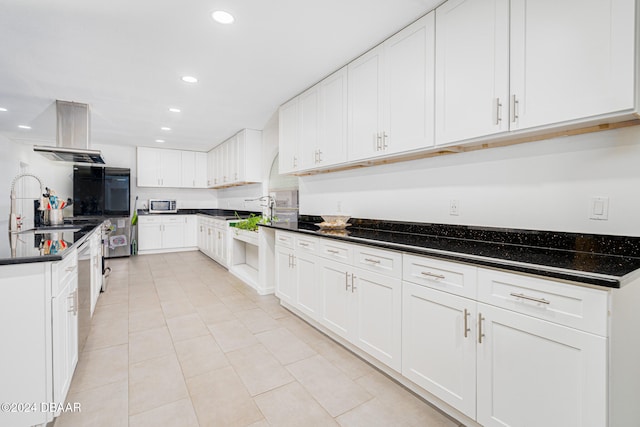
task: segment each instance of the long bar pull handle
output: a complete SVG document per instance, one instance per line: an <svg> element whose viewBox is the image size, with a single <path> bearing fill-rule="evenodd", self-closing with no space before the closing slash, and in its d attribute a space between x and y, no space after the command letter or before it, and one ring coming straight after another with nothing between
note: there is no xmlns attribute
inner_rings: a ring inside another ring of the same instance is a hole
<svg viewBox="0 0 640 427"><path fill-rule="evenodd" d="M543 304L550 304L550 301L547 300L543 298L537 298L525 295L526 294L519 293L521 294L514 293L510 293L510 295L516 298L518 298L532 301Z"/></svg>
<svg viewBox="0 0 640 427"><path fill-rule="evenodd" d="M353 273L351 276L351 290L353 294L356 288L355 283L356 276Z"/></svg>
<svg viewBox="0 0 640 427"><path fill-rule="evenodd" d="M464 311L464 337L467 338L470 331L470 329L468 326L468 318L470 315L469 311L465 308Z"/></svg>
<svg viewBox="0 0 640 427"><path fill-rule="evenodd" d="M380 133L377 133L376 136L376 151L380 151L382 148L382 137Z"/></svg>
<svg viewBox="0 0 640 427"><path fill-rule="evenodd" d="M348 291L349 287L348 283L349 281L349 273L347 272L345 272L345 291Z"/></svg>
<svg viewBox="0 0 640 427"><path fill-rule="evenodd" d="M500 123L502 120L502 103L500 102L500 98L496 98L496 125L500 125Z"/></svg>
<svg viewBox="0 0 640 427"><path fill-rule="evenodd" d="M382 149L385 150L388 148L387 140L388 138L388 134L384 131L383 130L382 139Z"/></svg>
<svg viewBox="0 0 640 427"><path fill-rule="evenodd" d="M482 323L485 319L480 312L478 315L478 343L481 344L482 344L482 340L485 335L482 330Z"/></svg>
<svg viewBox="0 0 640 427"><path fill-rule="evenodd" d="M436 274L429 272L423 272L425 271L421 272L422 275L435 278L438 279L445 279L445 277L444 275Z"/></svg>
<svg viewBox="0 0 640 427"><path fill-rule="evenodd" d="M513 115L512 122L516 122L518 120L519 116L519 102L515 94L512 95L513 111Z"/></svg>
<svg viewBox="0 0 640 427"><path fill-rule="evenodd" d="M321 155L322 157L322 151L320 150L318 150L318 163L322 163L322 160L323 162Z"/></svg>

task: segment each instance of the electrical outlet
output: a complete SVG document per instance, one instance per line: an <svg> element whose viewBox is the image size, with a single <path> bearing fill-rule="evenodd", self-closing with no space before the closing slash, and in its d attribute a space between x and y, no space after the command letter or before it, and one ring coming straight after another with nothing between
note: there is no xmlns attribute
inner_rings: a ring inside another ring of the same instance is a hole
<svg viewBox="0 0 640 427"><path fill-rule="evenodd" d="M591 197L589 207L589 219L596 220L608 220L609 201L609 197Z"/></svg>
<svg viewBox="0 0 640 427"><path fill-rule="evenodd" d="M459 216L460 214L460 201L455 199L451 199L450 201L450 205L449 214L452 216Z"/></svg>

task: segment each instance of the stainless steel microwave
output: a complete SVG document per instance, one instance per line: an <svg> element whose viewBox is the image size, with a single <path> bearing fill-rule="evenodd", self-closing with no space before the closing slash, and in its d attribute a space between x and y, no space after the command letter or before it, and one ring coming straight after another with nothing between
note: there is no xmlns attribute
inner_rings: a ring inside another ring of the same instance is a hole
<svg viewBox="0 0 640 427"><path fill-rule="evenodd" d="M177 213L177 201L170 199L149 199L148 209L149 213Z"/></svg>

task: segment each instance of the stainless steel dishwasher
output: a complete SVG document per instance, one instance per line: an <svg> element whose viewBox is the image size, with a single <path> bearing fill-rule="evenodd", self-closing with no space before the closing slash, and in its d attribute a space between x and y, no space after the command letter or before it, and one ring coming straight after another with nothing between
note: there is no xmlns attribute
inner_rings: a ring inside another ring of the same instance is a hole
<svg viewBox="0 0 640 427"><path fill-rule="evenodd" d="M78 352L82 352L84 346L90 330L90 324L91 316L90 312L91 284L91 248L90 239L86 239L78 248Z"/></svg>

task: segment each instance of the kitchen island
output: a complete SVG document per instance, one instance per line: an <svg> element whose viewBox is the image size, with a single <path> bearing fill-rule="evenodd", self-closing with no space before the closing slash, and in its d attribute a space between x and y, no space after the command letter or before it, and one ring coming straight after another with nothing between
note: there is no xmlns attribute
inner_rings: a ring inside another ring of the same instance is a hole
<svg viewBox="0 0 640 427"><path fill-rule="evenodd" d="M640 356L640 344L634 338L640 325L640 315L634 307L640 299L640 238L597 235L354 219L346 231L319 230L321 218L301 216L297 223L264 225L274 236L276 294L282 305L458 420L469 426L527 425L608 427L634 425L640 420L640 411L632 396L640 396L640 374L636 366Z"/></svg>
<svg viewBox="0 0 640 427"><path fill-rule="evenodd" d="M82 283L79 290L78 271L80 267L78 251L83 246L101 248L101 221L23 231L15 234L8 233L0 242L0 321L2 325L1 340L6 351L2 352L0 374L3 380L0 389L0 401L9 406L0 413L0 425L25 426L44 425L53 420L60 412L64 403L78 359L79 346L88 333L90 312L89 301L91 283ZM96 260L92 263L86 260L87 275L91 265L101 266ZM80 316L87 318L85 322L77 321Z"/></svg>

